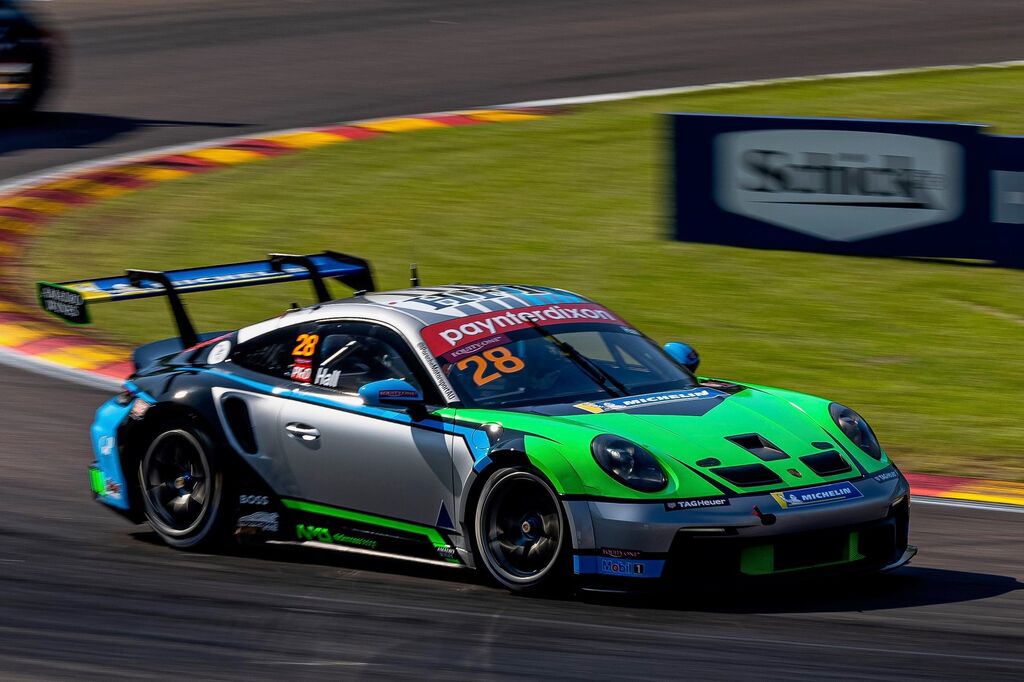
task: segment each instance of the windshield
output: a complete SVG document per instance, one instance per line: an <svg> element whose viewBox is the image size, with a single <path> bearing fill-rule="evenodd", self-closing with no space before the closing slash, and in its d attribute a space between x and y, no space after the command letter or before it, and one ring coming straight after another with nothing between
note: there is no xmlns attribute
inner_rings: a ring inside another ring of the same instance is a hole
<svg viewBox="0 0 1024 682"><path fill-rule="evenodd" d="M523 310L461 318L424 328L423 335L456 392L469 407L512 407L598 400L622 395L622 388L629 395L690 388L696 385L694 377L667 357L656 345L611 312L595 304L559 305L560 310L586 306L594 313L583 317L594 321L574 322L537 316L531 321ZM575 357L559 348L556 340L568 345L582 357Z"/></svg>

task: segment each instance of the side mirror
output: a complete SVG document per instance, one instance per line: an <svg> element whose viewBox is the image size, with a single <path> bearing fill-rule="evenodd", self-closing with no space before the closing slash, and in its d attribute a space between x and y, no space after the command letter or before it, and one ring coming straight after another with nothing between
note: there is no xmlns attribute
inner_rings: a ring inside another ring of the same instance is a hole
<svg viewBox="0 0 1024 682"><path fill-rule="evenodd" d="M364 385L357 392L366 405L376 407L408 407L424 404L424 399L422 393L406 381L397 379L389 379L372 382Z"/></svg>
<svg viewBox="0 0 1024 682"><path fill-rule="evenodd" d="M676 342L668 342L663 346L663 350L676 362L685 367L692 372L696 372L700 362L699 355L695 349L686 343Z"/></svg>

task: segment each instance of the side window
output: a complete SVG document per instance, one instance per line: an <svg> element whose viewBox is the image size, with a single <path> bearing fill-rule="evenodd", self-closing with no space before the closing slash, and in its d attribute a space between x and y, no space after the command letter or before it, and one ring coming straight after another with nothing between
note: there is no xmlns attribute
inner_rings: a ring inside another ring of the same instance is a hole
<svg viewBox="0 0 1024 682"><path fill-rule="evenodd" d="M312 383L320 387L347 393L356 393L363 384L386 379L399 379L404 380L421 390L429 402L438 402L433 385L428 381L405 340L395 331L376 324L357 322L337 322L318 325L312 332L318 337L315 354L315 364Z"/></svg>
<svg viewBox="0 0 1024 682"><path fill-rule="evenodd" d="M293 355L297 339L313 325L306 324L288 327L262 335L246 343L239 345L232 357L235 363L248 369L278 378L287 379L292 378L297 363Z"/></svg>

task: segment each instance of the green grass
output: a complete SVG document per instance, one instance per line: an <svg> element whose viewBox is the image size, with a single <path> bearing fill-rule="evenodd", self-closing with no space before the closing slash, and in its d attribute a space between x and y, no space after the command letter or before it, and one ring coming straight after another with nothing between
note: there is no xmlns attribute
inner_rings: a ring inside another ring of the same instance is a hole
<svg viewBox="0 0 1024 682"><path fill-rule="evenodd" d="M667 241L666 124L657 112L686 111L981 121L1005 133L1024 133L1024 68L971 70L882 78L817 82L638 100L586 107L573 114L530 122L421 132L340 145L175 182L72 213L41 235L25 278L59 279L119 273L124 267L169 268L261 257L269 251L311 252L327 247L370 258L383 289L406 285L409 263L418 262L424 283L503 281L545 284L575 290L608 304L659 340L684 339L702 351L703 373L822 394L851 405L867 416L892 454L909 470L1024 479L1024 272L947 264L758 251ZM190 297L200 330L231 328L277 313L291 301L309 301L309 286L295 284ZM130 342L169 336L169 316L162 302L145 301L93 309L101 332Z"/></svg>

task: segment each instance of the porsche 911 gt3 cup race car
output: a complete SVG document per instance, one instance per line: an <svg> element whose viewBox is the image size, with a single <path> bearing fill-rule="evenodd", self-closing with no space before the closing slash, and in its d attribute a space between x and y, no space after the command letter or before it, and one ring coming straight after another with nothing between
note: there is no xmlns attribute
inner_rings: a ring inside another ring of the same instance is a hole
<svg viewBox="0 0 1024 682"><path fill-rule="evenodd" d="M91 431L96 460L90 471L95 498L136 523L147 522L171 547L208 547L227 540L305 545L482 569L499 584L516 591L537 591L568 583L627 589L643 585L848 570L883 570L903 565L917 552L908 542L909 487L862 417L848 407L806 394L694 376L698 354L681 342L658 346L616 313L580 295L547 287L497 284L434 286L376 293L368 264L360 259L329 251L311 256L272 255L268 260L166 272L132 271L121 277L38 285L42 307L72 323L89 322L88 303L167 296L180 334L135 350L135 372L118 395L99 408ZM234 331L197 335L180 300L181 293L310 278L319 302ZM358 291L351 298L332 300L325 280L333 278Z"/></svg>

